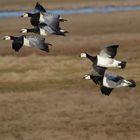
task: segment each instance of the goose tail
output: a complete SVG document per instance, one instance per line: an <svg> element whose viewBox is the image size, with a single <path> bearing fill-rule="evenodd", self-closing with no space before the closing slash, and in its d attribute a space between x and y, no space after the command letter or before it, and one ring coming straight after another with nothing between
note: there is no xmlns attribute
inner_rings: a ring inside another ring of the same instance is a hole
<svg viewBox="0 0 140 140"><path fill-rule="evenodd" d="M126 66L127 62L126 61L122 61L119 65L120 65L121 69L124 69Z"/></svg>
<svg viewBox="0 0 140 140"><path fill-rule="evenodd" d="M126 80L129 82L128 86L131 87L136 87L136 82L133 80Z"/></svg>

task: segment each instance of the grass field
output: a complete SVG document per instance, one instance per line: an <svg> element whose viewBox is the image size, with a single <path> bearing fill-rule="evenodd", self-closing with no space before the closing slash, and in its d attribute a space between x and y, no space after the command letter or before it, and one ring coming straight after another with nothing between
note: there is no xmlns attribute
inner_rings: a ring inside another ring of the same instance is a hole
<svg viewBox="0 0 140 140"><path fill-rule="evenodd" d="M50 53L45 53L39 50L31 48L23 48L19 53L15 53L11 48L11 42L6 42L1 39L0 48L0 109L0 140L82 140L140 140L140 104L139 100L140 96L140 77L139 73L140 65L140 30L139 25L140 21L139 17L140 13L139 11L134 11L132 12L117 12L105 14L100 13L96 14L80 14L63 16L69 20L61 25L61 26L69 31L69 35L65 37L51 36L46 38L48 42L54 44L50 48ZM90 73L91 64L88 60L79 58L79 54L82 52L87 52L96 55L102 47L109 44L120 44L120 48L118 50L117 59L124 60L128 62L126 69L122 70L112 69L108 71L119 74L129 79L133 79L137 82L137 87L133 89L125 88L114 90L110 96L106 97L101 94L98 88L90 81L86 81L82 79L83 75ZM16 35L20 35L19 30L24 27L30 27L28 19L16 18L11 18L9 19L0 19L0 27L1 38L5 35L9 34Z"/></svg>

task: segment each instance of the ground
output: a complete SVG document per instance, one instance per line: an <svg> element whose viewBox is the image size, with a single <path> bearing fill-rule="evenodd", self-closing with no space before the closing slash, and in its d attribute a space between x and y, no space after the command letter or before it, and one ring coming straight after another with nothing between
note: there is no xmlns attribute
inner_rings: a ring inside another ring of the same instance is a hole
<svg viewBox="0 0 140 140"><path fill-rule="evenodd" d="M140 11L127 12L100 13L94 14L86 14L64 15L64 16L68 21L60 25L71 33L65 37L51 36L45 38L48 42L54 44L50 48L50 53L46 53L36 49L30 48L22 48L18 54L11 49L11 42L1 40L0 47L0 120L0 140L84 140L140 140L140 110L139 112L140 104L139 100L140 96L140 77L139 73L140 65L140 35L139 20ZM90 73L91 64L88 60L79 58L80 52L87 52L95 56L100 50L100 49L109 44L118 44L120 45L116 59L127 61L127 65L124 70L116 69L107 70L110 72L118 74L123 76L127 79L133 79L137 82L137 87L132 89L129 88L115 89L109 97L102 95L98 87L91 81L82 80L83 75ZM29 23L29 19L15 18L8 18L0 19L0 27L1 38L5 35L9 34L16 35L20 35L19 30L24 27L31 27Z"/></svg>

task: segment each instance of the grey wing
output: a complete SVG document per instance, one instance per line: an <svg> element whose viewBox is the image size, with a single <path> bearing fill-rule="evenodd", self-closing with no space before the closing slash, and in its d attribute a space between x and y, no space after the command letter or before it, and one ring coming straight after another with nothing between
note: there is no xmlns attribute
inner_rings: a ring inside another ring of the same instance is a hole
<svg viewBox="0 0 140 140"><path fill-rule="evenodd" d="M120 83L125 79L123 77L111 74L106 74L107 79L114 82L119 84Z"/></svg>
<svg viewBox="0 0 140 140"><path fill-rule="evenodd" d="M102 84L104 75L106 68L104 68L100 67L95 64L92 65L92 70L91 74L93 78L92 79L95 84L103 85Z"/></svg>
<svg viewBox="0 0 140 140"><path fill-rule="evenodd" d="M46 19L45 23L49 26L55 31L60 30L60 29L59 25L60 27L59 20L59 16L55 16L48 14L50 15L48 15L44 18Z"/></svg>
<svg viewBox="0 0 140 140"><path fill-rule="evenodd" d="M120 46L118 45L112 45L108 46L101 50L99 54L101 56L112 58L114 58L115 57L117 53L117 48Z"/></svg>
<svg viewBox="0 0 140 140"><path fill-rule="evenodd" d="M34 11L42 12L46 12L46 10L42 5L37 2L35 7Z"/></svg>
<svg viewBox="0 0 140 140"><path fill-rule="evenodd" d="M94 76L104 76L104 75L106 68L101 67L96 65L97 64L92 64L92 70L91 74Z"/></svg>
<svg viewBox="0 0 140 140"><path fill-rule="evenodd" d="M55 34L55 32L56 31L52 30L52 28L46 25L47 26L40 27L44 29L47 34L48 35Z"/></svg>
<svg viewBox="0 0 140 140"><path fill-rule="evenodd" d="M61 16L57 14L54 14L46 12L47 13L42 13L44 17L47 17L58 18Z"/></svg>
<svg viewBox="0 0 140 140"><path fill-rule="evenodd" d="M35 8L27 13L34 14L36 14L42 12L42 13L46 13L47 12L45 8L37 2Z"/></svg>
<svg viewBox="0 0 140 140"><path fill-rule="evenodd" d="M37 36L26 36L26 37L29 41L31 46L37 48L41 48L45 41L45 38L44 38Z"/></svg>

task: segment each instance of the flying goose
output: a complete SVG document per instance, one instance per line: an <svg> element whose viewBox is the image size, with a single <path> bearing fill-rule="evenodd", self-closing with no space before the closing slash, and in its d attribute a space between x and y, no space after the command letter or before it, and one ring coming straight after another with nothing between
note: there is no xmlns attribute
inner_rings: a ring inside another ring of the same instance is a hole
<svg viewBox="0 0 140 140"><path fill-rule="evenodd" d="M90 79L94 82L96 83L94 84L100 85L100 89L103 95L104 94L109 96L112 91L114 88L125 87L135 87L136 85L135 81L133 80L127 80L120 76L115 75L106 73L105 72L106 69L102 67L98 66L95 64L92 65L92 70L91 74L88 74L83 77L83 79L89 80Z"/></svg>
<svg viewBox="0 0 140 140"><path fill-rule="evenodd" d="M123 68L121 69L125 68L126 64L126 62L124 61L119 61L114 59L114 57L115 57L117 53L117 48L120 46L118 45L111 45L103 48L97 56L92 56L86 53L81 53L81 54L80 56L84 58L85 57L89 59L91 61L98 66L104 67L105 68L112 67Z"/></svg>
<svg viewBox="0 0 140 140"><path fill-rule="evenodd" d="M95 82L95 81L97 82L95 83L100 85L100 89L102 93L102 94L107 95L109 96L112 91L114 88L127 87L135 87L136 85L135 81L133 80L127 80L120 76L117 76L112 74L104 73L106 74L102 77L97 77L93 75L88 75L90 74L85 75L83 78L88 80L91 79Z"/></svg>
<svg viewBox="0 0 140 140"><path fill-rule="evenodd" d="M40 25L34 28L30 29L25 28L21 29L21 33L33 32L34 33L39 34L43 36L50 35L54 35L52 34L56 35L60 35L65 36L67 35L65 34L70 32L64 30L60 28L58 23L54 24L53 24L50 26L46 25L48 24L42 23L40 24L38 24Z"/></svg>
<svg viewBox="0 0 140 140"><path fill-rule="evenodd" d="M60 15L56 14L52 14L47 12L44 7L37 2L37 3L34 10L30 12L26 12L20 17L31 17L31 20L30 21L33 26L38 26L39 23L43 23L47 21L46 20L52 21L56 19L57 17L61 23L62 22L67 21L67 20L62 18Z"/></svg>
<svg viewBox="0 0 140 140"><path fill-rule="evenodd" d="M52 44L46 43L45 42L45 38L43 38L36 36L21 36L17 37L13 36L6 36L2 39L7 40L13 40L12 44L12 48L17 52L24 46L30 47L34 47L44 51L47 52L49 52L49 48L48 46Z"/></svg>

